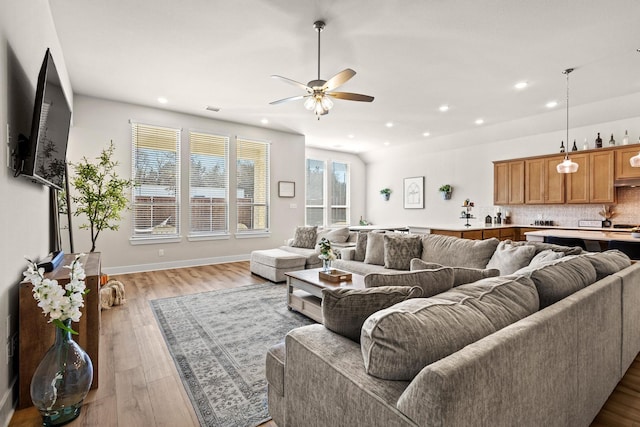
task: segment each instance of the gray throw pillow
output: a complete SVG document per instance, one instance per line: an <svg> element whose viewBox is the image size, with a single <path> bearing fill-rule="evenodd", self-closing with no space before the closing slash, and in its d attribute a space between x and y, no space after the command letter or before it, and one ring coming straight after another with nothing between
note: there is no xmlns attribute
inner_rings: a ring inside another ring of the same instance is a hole
<svg viewBox="0 0 640 427"><path fill-rule="evenodd" d="M406 270L410 270L410 263L413 258L420 257L422 249L421 244L421 235L384 234L384 266L389 269Z"/></svg>
<svg viewBox="0 0 640 427"><path fill-rule="evenodd" d="M441 267L436 269L389 273L369 273L364 276L365 287L368 288L383 286L417 286L423 289L423 297L429 297L451 289L454 277L453 268Z"/></svg>
<svg viewBox="0 0 640 427"><path fill-rule="evenodd" d="M515 246L502 240L498 245L494 253L488 263L486 268L495 268L499 269L501 275L509 275L529 264L535 254L535 248L532 246Z"/></svg>
<svg viewBox="0 0 640 427"><path fill-rule="evenodd" d="M326 288L322 290L323 297L322 308L324 326L330 330L359 343L362 325L369 316L377 311L384 309L407 299L421 297L423 292L419 287L399 286L392 287L381 287L365 289Z"/></svg>
<svg viewBox="0 0 640 427"><path fill-rule="evenodd" d="M451 267L454 273L453 288L465 284L475 282L479 280L491 277L495 277L500 275L500 270L493 268L481 269L461 267ZM410 268L411 271L417 270L434 269L443 267L441 264L426 262L418 258L411 259Z"/></svg>
<svg viewBox="0 0 640 427"><path fill-rule="evenodd" d="M314 249L316 244L317 226L298 226L295 231L294 239L291 245L293 247L305 248L310 249Z"/></svg>
<svg viewBox="0 0 640 427"><path fill-rule="evenodd" d="M536 248L536 254L549 249L555 252L561 252L565 255L578 255L585 252L580 246L570 247L547 243L535 241L516 241L506 240L504 241L514 246L524 246L522 245L532 246Z"/></svg>
<svg viewBox="0 0 640 427"><path fill-rule="evenodd" d="M561 258L565 256L565 253L561 251L556 252L550 249L547 249L537 253L530 261L529 266L534 267L538 267Z"/></svg>
<svg viewBox="0 0 640 427"><path fill-rule="evenodd" d="M333 243L345 243L349 237L349 231L348 227L343 227L335 229L325 229L317 233L316 240L317 244L323 237L327 239Z"/></svg>
<svg viewBox="0 0 640 427"><path fill-rule="evenodd" d="M367 264L384 265L384 233L376 233L370 232L367 238L366 251L364 261Z"/></svg>
<svg viewBox="0 0 640 427"><path fill-rule="evenodd" d="M608 251L597 253L590 253L583 255L593 266L596 271L596 280L599 280L609 275L617 272L631 265L630 257L618 250L608 250Z"/></svg>
<svg viewBox="0 0 640 427"><path fill-rule="evenodd" d="M427 234L422 237L422 254L421 259L428 262L433 262L448 266L455 266L473 268L486 268L488 262L492 256L499 242L498 238L492 238L484 240L474 240L434 234Z"/></svg>
<svg viewBox="0 0 640 427"><path fill-rule="evenodd" d="M354 255L354 260L357 261L363 262L365 258L367 243L367 237L368 233L360 230L357 237L355 250Z"/></svg>

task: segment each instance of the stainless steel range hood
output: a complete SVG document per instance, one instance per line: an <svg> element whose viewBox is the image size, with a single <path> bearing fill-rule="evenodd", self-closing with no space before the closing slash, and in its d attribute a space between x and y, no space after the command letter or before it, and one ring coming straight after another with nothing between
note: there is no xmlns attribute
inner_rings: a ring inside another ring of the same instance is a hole
<svg viewBox="0 0 640 427"><path fill-rule="evenodd" d="M619 179L614 181L614 186L617 187L640 187L640 178L635 178L633 179Z"/></svg>

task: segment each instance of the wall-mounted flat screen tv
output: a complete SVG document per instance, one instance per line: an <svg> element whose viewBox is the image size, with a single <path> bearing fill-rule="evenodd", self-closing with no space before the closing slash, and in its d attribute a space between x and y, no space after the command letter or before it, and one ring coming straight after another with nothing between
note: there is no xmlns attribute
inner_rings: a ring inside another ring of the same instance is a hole
<svg viewBox="0 0 640 427"><path fill-rule="evenodd" d="M29 138L21 136L18 151L19 155L17 173L26 177L58 189L63 189L66 167L66 153L72 112L64 93L58 73L49 49L47 50L39 73L31 129L31 134Z"/></svg>

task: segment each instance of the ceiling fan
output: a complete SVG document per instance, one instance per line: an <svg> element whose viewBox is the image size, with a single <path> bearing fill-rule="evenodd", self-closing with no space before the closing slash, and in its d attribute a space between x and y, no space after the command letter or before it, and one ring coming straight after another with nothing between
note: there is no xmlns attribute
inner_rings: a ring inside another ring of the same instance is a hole
<svg viewBox="0 0 640 427"><path fill-rule="evenodd" d="M316 80L312 80L306 85L297 81L277 75L270 76L306 90L306 95L300 95L286 98L271 102L272 105L298 100L305 99L304 106L309 110L313 110L318 118L322 115L326 115L333 106L332 98L354 101L369 102L373 101L374 97L355 93L343 92L333 92L333 90L342 85L352 78L356 73L354 70L347 68L338 73L326 81L320 78L320 33L325 27L325 21L316 21L313 25L318 34L318 76Z"/></svg>

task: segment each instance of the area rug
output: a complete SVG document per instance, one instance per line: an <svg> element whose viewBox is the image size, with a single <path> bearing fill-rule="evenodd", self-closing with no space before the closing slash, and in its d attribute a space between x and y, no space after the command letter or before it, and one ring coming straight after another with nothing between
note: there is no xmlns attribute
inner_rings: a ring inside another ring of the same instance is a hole
<svg viewBox="0 0 640 427"><path fill-rule="evenodd" d="M270 419L268 412L265 370L266 351L273 345L281 341L290 330L315 322L298 313L288 310L286 304L287 286L267 283L177 297L153 300L150 303L199 420L202 426L256 426Z"/></svg>

